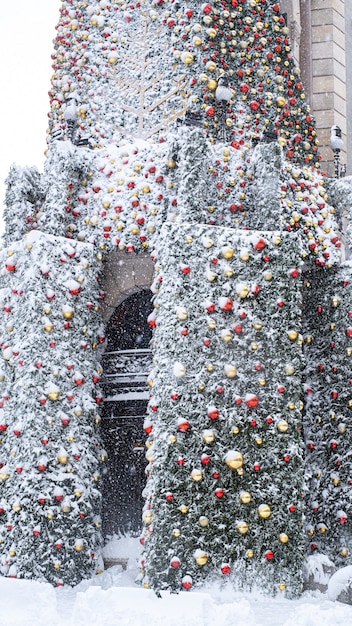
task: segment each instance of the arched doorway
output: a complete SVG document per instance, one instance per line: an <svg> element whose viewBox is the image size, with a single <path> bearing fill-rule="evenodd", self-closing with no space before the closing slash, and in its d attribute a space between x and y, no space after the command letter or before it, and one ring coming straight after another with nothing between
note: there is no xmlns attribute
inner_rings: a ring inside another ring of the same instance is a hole
<svg viewBox="0 0 352 626"><path fill-rule="evenodd" d="M103 357L104 376L103 381L105 399L102 420L102 438L108 457L103 477L103 531L106 538L114 534L126 534L139 535L141 524L141 513L143 504L142 493L145 483L145 436L143 425L149 395L146 382L151 365L152 354L149 346L151 338L151 330L146 320L153 308L151 302L152 292L148 289L141 289L125 298L111 316L106 328L107 349Z"/></svg>

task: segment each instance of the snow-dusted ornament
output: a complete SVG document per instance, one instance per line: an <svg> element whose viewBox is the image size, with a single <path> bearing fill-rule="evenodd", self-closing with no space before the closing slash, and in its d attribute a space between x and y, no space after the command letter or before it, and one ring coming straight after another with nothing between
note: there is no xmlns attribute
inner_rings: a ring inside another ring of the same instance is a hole
<svg viewBox="0 0 352 626"><path fill-rule="evenodd" d="M194 558L196 562L199 566L202 566L206 565L207 562L209 557L207 553L204 551L200 549L197 549L194 553Z"/></svg>
<svg viewBox="0 0 352 626"><path fill-rule="evenodd" d="M186 372L186 367L180 362L176 362L174 365L173 369L173 373L176 378L182 378L185 376Z"/></svg>
<svg viewBox="0 0 352 626"><path fill-rule="evenodd" d="M230 449L225 456L224 460L226 464L230 469L237 470L241 468L243 464L244 460L243 456L239 451L231 450Z"/></svg>

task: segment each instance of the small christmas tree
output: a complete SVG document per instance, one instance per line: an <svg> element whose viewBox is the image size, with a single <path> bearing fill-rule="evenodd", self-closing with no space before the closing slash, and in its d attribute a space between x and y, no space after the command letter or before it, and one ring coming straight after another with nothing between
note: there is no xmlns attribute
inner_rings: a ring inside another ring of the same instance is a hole
<svg viewBox="0 0 352 626"><path fill-rule="evenodd" d="M3 252L3 267L8 276L6 282L9 286L3 290L4 324L2 336L2 346L7 365L2 384L6 390L2 419L3 440L2 445L2 571L20 577L47 580L57 585L63 582L73 584L93 571L100 542L100 518L99 467L103 454L96 429L99 422L98 406L101 396L98 386L99 374L94 356L98 343L104 339L100 332L96 309L99 299L94 250L91 246L32 232L11 248Z"/></svg>

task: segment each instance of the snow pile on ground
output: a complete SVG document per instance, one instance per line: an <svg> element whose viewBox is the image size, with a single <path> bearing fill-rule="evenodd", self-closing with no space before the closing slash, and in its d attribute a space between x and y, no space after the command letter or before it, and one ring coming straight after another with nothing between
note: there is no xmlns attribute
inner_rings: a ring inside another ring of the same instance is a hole
<svg viewBox="0 0 352 626"><path fill-rule="evenodd" d="M279 596L275 598L266 598L258 594L235 593L229 586L222 588L208 588L202 591L183 592L178 595L164 593L161 599L156 597L153 591L141 588L134 583L137 574L138 544L137 540L125 539L122 543L115 540L106 548L106 557L113 558L131 555L125 572L120 565L116 565L89 581L84 581L75 588L66 587L55 589L49 584L23 580L0 578L0 626L86 626L145 626L145 623L156 626L350 626L352 622L352 606L335 602L319 592L306 592L299 600L291 601Z"/></svg>

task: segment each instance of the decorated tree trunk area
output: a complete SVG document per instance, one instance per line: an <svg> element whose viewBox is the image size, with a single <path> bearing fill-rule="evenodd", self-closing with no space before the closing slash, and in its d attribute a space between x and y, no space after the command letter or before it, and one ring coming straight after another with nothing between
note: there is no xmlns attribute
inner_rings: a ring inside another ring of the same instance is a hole
<svg viewBox="0 0 352 626"><path fill-rule="evenodd" d="M152 426L147 454L150 476L144 515L145 579L153 588L176 590L203 583L207 580L231 578L237 587L266 587L272 594L281 589L291 596L299 593L301 581L303 534L302 528L303 464L301 373L300 249L295 238L275 232L251 231L244 232L205 226L177 225L162 229L163 245L156 254L155 305L154 368L150 380L152 395L150 406Z"/></svg>

